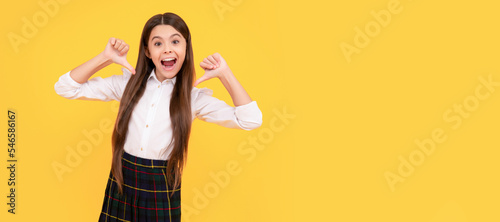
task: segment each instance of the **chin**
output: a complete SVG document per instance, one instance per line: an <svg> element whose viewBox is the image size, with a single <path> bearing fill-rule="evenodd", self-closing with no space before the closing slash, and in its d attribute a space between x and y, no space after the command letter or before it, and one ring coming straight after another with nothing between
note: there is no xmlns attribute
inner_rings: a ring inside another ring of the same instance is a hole
<svg viewBox="0 0 500 222"><path fill-rule="evenodd" d="M160 68L156 67L155 73L159 76L163 77L164 78L170 79L175 77L179 71L180 70L175 70L167 71L163 70Z"/></svg>

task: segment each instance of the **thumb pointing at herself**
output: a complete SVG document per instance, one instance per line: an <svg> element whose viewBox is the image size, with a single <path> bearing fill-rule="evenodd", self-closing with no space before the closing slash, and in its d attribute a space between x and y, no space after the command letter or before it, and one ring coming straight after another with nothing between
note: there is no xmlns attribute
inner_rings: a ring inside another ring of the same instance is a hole
<svg viewBox="0 0 500 222"><path fill-rule="evenodd" d="M129 64L126 58L129 49L129 45L124 42L123 40L114 38L110 38L103 53L104 53L105 57L109 59L114 63L118 64L128 69L132 74L136 73L135 69Z"/></svg>

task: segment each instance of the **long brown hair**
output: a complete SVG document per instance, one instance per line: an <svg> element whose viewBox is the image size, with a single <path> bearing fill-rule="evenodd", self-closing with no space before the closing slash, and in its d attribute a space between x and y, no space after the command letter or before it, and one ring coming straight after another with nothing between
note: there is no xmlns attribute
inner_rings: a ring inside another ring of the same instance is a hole
<svg viewBox="0 0 500 222"><path fill-rule="evenodd" d="M191 106L191 91L193 87L193 80L195 77L195 73L190 32L185 22L177 14L170 13L156 15L152 17L146 22L141 36L139 52L136 68L136 74L131 76L127 84L120 102L119 110L112 137L113 156L112 159L112 172L117 182L120 194L123 194L123 178L121 157L122 158L125 140L131 115L136 105L144 93L147 80L150 74L155 67L153 61L146 56L146 52L150 35L153 28L159 25L170 25L176 29L186 39L186 53L184 62L176 77L174 88L171 97L169 114L170 115L173 134L172 139L168 147L173 144L173 149L169 156L168 163L166 169L167 179L167 183L172 185L171 189L177 189L180 185L183 168L185 164L192 121Z"/></svg>

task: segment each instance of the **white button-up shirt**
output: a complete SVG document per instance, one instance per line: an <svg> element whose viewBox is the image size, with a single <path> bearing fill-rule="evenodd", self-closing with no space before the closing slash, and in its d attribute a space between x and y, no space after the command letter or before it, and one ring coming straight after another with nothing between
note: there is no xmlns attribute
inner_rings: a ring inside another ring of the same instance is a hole
<svg viewBox="0 0 500 222"><path fill-rule="evenodd" d="M173 148L173 143L169 146L172 136L172 129L169 109L171 96L176 78L168 79L161 82L156 78L154 69L148 78L145 91L132 113L124 146L124 151L138 157L153 159L167 160ZM205 88L200 88L193 87L191 94L192 98L191 102L192 118L196 118L230 128L249 130L257 128L262 124L262 114L255 101L236 107L229 106L227 103L212 96L212 90ZM126 69L122 67L123 75L115 75L105 78L95 77L82 84L73 80L70 75L71 71L61 76L55 86L55 90L58 95L71 99L109 101L113 100L120 101L126 85L132 74Z"/></svg>

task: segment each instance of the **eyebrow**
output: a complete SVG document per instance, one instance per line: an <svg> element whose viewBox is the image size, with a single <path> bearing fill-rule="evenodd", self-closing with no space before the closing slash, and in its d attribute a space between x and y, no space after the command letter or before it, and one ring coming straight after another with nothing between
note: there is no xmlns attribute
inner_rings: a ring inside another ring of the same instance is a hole
<svg viewBox="0 0 500 222"><path fill-rule="evenodd" d="M162 39L163 38L159 36L155 36L150 40L154 40L156 38ZM170 38L171 38L176 35L180 37L182 37L177 33L175 33L171 35Z"/></svg>

